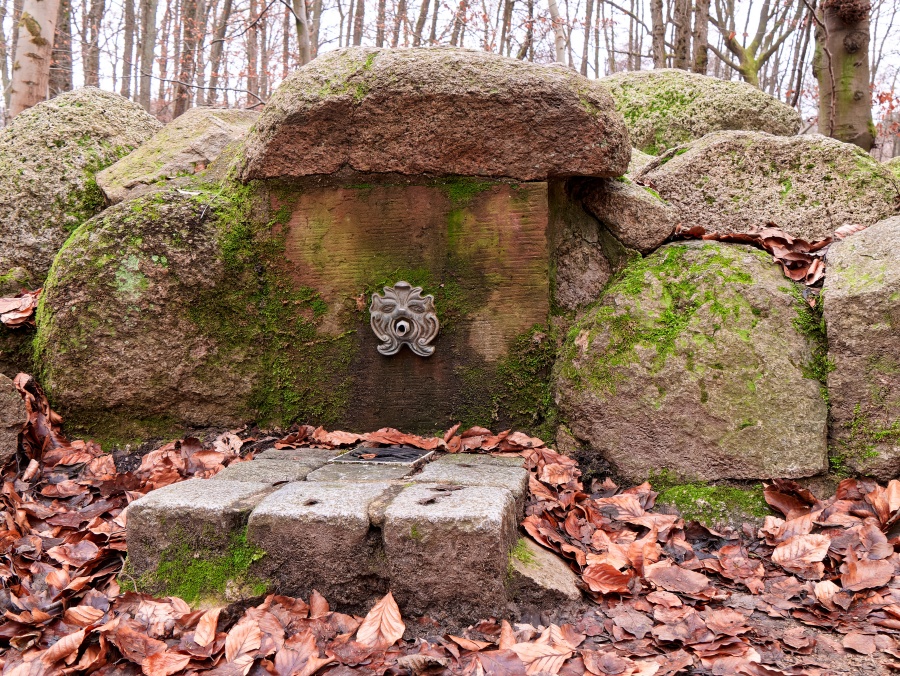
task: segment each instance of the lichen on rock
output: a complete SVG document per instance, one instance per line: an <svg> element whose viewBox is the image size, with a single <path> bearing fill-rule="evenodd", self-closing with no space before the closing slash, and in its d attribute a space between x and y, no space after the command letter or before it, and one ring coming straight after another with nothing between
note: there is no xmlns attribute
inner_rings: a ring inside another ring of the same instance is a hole
<svg viewBox="0 0 900 676"><path fill-rule="evenodd" d="M788 136L796 134L800 127L800 116L795 110L748 83L737 81L729 81L676 69L656 69L648 71L633 71L618 73L601 79L599 83L608 88L616 102L616 109L623 114L634 148L655 156L672 147L698 139L707 134L722 130L748 130Z"/></svg>
<svg viewBox="0 0 900 676"><path fill-rule="evenodd" d="M612 464L615 473L627 480L639 481L663 467L680 476L704 480L811 476L826 468L826 407L816 380L807 377L803 368L813 356L808 339L793 325L798 311L788 280L765 253L743 246L706 242L666 245L646 258L632 263L570 330L555 370L557 399L561 417L576 438Z"/></svg>
<svg viewBox="0 0 900 676"><path fill-rule="evenodd" d="M897 213L900 208L900 182L887 168L858 147L819 135L786 137L757 132L724 131L707 135L701 139L667 152L646 166L635 176L635 180L652 184L664 200L679 210L682 222L702 224L707 230L725 233L743 232L773 223L791 235L811 241L831 236L836 229L847 223L869 225Z"/></svg>
<svg viewBox="0 0 900 676"><path fill-rule="evenodd" d="M0 277L17 267L26 270L30 287L40 286L57 251L71 232L105 206L105 200L95 180L95 174L139 146L162 126L137 104L115 94L88 87L63 94L20 113L0 135Z"/></svg>
<svg viewBox="0 0 900 676"><path fill-rule="evenodd" d="M231 144L242 139L259 115L256 111L234 109L192 108L167 125L139 148L114 164L98 173L96 179L99 186L108 200L114 204L130 196L134 196L154 185L163 185L167 179L179 176L192 176L203 171Z"/></svg>
<svg viewBox="0 0 900 676"><path fill-rule="evenodd" d="M828 255L828 274L823 292L825 317L828 327L828 354L833 366L828 381L832 420L831 449L835 469L861 472L885 481L900 476L900 217L891 217L832 245Z"/></svg>

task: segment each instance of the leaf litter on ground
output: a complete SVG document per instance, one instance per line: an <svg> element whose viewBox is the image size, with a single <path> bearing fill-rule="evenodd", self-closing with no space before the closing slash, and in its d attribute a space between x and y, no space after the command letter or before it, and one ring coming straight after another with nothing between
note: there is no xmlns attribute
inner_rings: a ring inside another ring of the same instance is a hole
<svg viewBox="0 0 900 676"><path fill-rule="evenodd" d="M190 437L164 444L145 455L134 471L118 471L113 458L92 441L68 440L37 381L22 373L13 381L25 401L29 419L22 433L22 460L5 468L2 496L0 661L3 675L77 674L169 676L207 672L219 675L406 674L581 674L643 676L683 673L767 675L843 673L834 663L880 655L884 666L900 671L897 635L900 630L900 540L894 527L900 522L900 483L845 478L832 497L822 501L793 481L775 480L764 489L767 503L783 516L768 516L760 529L717 530L654 511L656 495L649 483L622 489L608 478L584 489L576 462L522 432L451 428L443 437L422 437L387 428L363 435L296 425L287 435L258 438L244 429L226 432L208 443ZM372 446L402 444L432 450L521 456L531 477L523 529L540 545L560 555L577 574L589 602L567 623L515 623L489 617L455 634L429 635L420 628L437 625L428 618L406 618L421 630L411 632L390 592L362 618L336 612L317 591L308 600L274 595L227 607L195 609L177 597L157 598L120 589L118 581L125 560L127 505L150 490L189 478L208 478L232 463L249 461L262 447L338 449L362 443ZM771 622L790 621L784 632L771 632Z"/></svg>

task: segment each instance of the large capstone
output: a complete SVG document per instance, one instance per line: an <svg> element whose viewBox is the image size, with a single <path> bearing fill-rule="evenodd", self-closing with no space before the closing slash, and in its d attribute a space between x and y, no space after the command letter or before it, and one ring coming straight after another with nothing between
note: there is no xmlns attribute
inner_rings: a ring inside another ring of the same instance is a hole
<svg viewBox="0 0 900 676"><path fill-rule="evenodd" d="M832 453L837 461L852 469L886 480L900 476L900 217L894 217L880 222L831 246L828 255L828 270L823 294L828 337L828 352L832 369L828 377L832 422Z"/></svg>
<svg viewBox="0 0 900 676"><path fill-rule="evenodd" d="M540 181L556 175L617 176L626 172L630 154L627 132L606 89L562 66L543 66L477 51L447 48L388 50L368 48L351 48L324 54L288 78L271 98L248 141L242 176L246 179L291 178L334 173L344 170L414 175L502 177L524 181Z"/></svg>
<svg viewBox="0 0 900 676"><path fill-rule="evenodd" d="M811 240L826 238L845 223L869 225L897 213L900 208L900 182L887 168L858 147L819 135L784 137L763 133L731 131L716 133L666 153L646 166L635 176L635 180L653 186L664 200L679 210L682 222L702 225L709 231L728 233L744 232L773 223L795 237Z"/></svg>
<svg viewBox="0 0 900 676"><path fill-rule="evenodd" d="M799 112L751 85L740 81L729 81L676 69L656 69L648 71L621 72L601 79L599 83L608 88L615 101L616 109L623 114L634 147L649 154L657 155L672 147L697 139L712 132L724 130L744 130L791 136L798 132L801 122Z"/></svg>
<svg viewBox="0 0 900 676"><path fill-rule="evenodd" d="M174 177L197 174L207 169L229 145L241 140L259 116L256 111L232 109L193 108L172 121L137 150L97 174L96 181L110 203L117 203L130 196L139 194Z"/></svg>
<svg viewBox="0 0 900 676"><path fill-rule="evenodd" d="M18 115L0 134L0 280L18 268L27 273L21 283L33 288L41 284L57 251L72 231L104 207L104 198L95 180L95 174L142 144L162 126L137 104L119 96L92 87L66 93L37 105Z"/></svg>
<svg viewBox="0 0 900 676"><path fill-rule="evenodd" d="M556 369L556 394L562 417L576 438L591 452L607 458L616 473L628 481L641 481L665 469L682 478L705 480L811 476L826 469L826 403L809 368L816 348L796 326L803 305L797 291L767 254L749 247L708 242L666 245L646 258L632 263L602 297L570 330Z"/></svg>

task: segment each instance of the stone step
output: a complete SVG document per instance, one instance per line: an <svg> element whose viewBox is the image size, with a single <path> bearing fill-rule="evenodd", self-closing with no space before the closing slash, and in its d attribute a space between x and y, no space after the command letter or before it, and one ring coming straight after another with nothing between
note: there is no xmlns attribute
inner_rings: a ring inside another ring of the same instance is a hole
<svg viewBox="0 0 900 676"><path fill-rule="evenodd" d="M315 589L342 611L363 613L390 588L405 614L426 615L451 623L491 616L501 617L522 593L521 584L511 585L515 568L512 556L529 480L521 459L471 455L444 455L414 475L412 467L367 463L327 463L323 453L300 450L263 452L256 460L233 465L209 480L190 480L154 491L132 503L128 511L129 570L149 591L159 594L174 593L157 574L162 561L183 559L185 545L198 557L185 563L189 568L203 560L230 561L236 541L250 553L237 557L247 565L228 574L245 579L231 581L231 589L256 589L305 598Z"/></svg>

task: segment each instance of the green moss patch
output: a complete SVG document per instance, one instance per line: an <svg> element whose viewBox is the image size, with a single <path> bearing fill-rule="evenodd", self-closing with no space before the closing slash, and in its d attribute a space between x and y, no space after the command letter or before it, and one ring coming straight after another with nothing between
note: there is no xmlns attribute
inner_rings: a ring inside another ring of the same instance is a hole
<svg viewBox="0 0 900 676"><path fill-rule="evenodd" d="M844 436L830 449L830 464L832 473L839 477L849 476L852 472L851 465L865 473L866 462L879 456L877 446L881 444L900 445L900 417L889 424L876 421L872 413L857 404L854 408L853 417L843 425Z"/></svg>
<svg viewBox="0 0 900 676"><path fill-rule="evenodd" d="M805 298L797 285L792 284L785 289L795 298L797 315L793 322L796 329L808 339L812 352L811 358L802 368L804 377L819 381L822 396L827 404L829 401L827 382L828 374L834 370L834 364L828 355L827 331L823 313L824 306L820 298L815 298L816 304L812 307Z"/></svg>
<svg viewBox="0 0 900 676"><path fill-rule="evenodd" d="M226 594L238 590L247 596L258 596L266 593L268 586L265 581L253 578L249 572L252 565L266 555L264 551L248 543L245 532L232 537L226 552L204 551L191 544L184 542L166 549L161 555L159 564L156 570L145 574L136 579L129 575L127 566L118 580L123 591L138 591L167 596L176 596L193 605L210 599L216 600L225 598Z"/></svg>
<svg viewBox="0 0 900 676"><path fill-rule="evenodd" d="M772 513L764 498L762 483L749 487L740 487L713 485L696 482L682 483L679 478L666 470L663 470L649 479L654 488L660 492L656 503L674 507L686 521L697 521L712 526L722 524L737 525L746 518L761 519Z"/></svg>

